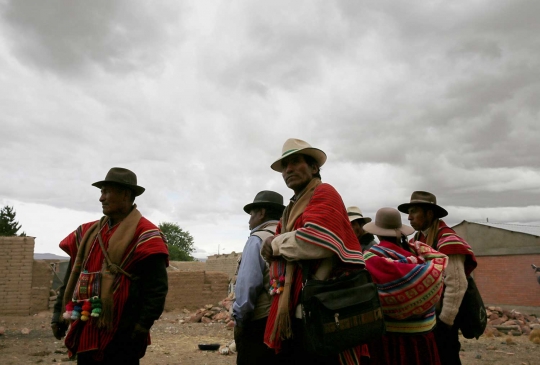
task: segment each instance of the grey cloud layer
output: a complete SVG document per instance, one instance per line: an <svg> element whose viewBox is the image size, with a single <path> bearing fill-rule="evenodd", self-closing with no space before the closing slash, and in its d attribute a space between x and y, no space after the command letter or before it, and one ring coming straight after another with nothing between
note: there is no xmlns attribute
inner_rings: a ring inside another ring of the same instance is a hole
<svg viewBox="0 0 540 365"><path fill-rule="evenodd" d="M371 212L384 205L394 206L408 199L412 190L423 189L434 191L443 203L470 215L470 208L537 206L540 179L538 157L540 76L538 39L540 24L533 19L540 5L529 2L420 2L416 3L346 2L236 2L230 5L168 2L148 5L126 1L52 2L10 1L2 6L2 52L6 55L0 75L13 92L3 99L2 127L8 142L0 147L0 152L15 152L17 159L0 161L0 170L12 178L1 186L1 193L18 199L95 212L98 200L89 184L103 176L111 165L132 168L148 189L141 201L152 211L167 212L174 221L220 220L243 213L240 209L261 189L275 189L288 198L290 194L278 174L269 169L286 138L299 137L327 151L329 158L322 177L338 186L348 205L359 205Z"/></svg>

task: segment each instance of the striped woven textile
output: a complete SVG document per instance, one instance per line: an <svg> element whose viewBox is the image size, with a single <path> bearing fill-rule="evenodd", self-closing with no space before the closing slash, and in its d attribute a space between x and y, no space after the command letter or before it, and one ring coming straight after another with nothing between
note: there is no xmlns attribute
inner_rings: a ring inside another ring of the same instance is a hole
<svg viewBox="0 0 540 365"><path fill-rule="evenodd" d="M86 322L76 320L72 323L65 339L65 343L71 357L78 352L97 350L95 358L101 360L105 348L111 341L118 328L125 303L127 302L131 280L124 275L118 274L113 284L114 292L114 310L113 329L109 331L97 327L96 320L91 319ZM168 255L168 250L158 228L142 216L137 226L133 240L124 253L121 267L129 273L137 263L151 255L158 254ZM60 248L70 256L72 264L75 258L83 236L86 232L95 222L91 222L82 225L60 243ZM104 256L97 239L94 239L89 255L82 269L91 272L101 271L104 260ZM100 233L106 248L108 248L109 240L121 223L111 228L107 223ZM144 354L146 347L136 349ZM147 342L150 343L150 337Z"/></svg>
<svg viewBox="0 0 540 365"><path fill-rule="evenodd" d="M365 265L360 245L353 231L343 202L338 192L330 184L322 183L316 187L308 204L303 212L295 221L293 228L296 233L296 239L329 249L335 253L341 262L333 271L337 272L362 269ZM281 340L278 335L274 340L270 339L278 308L279 294L272 297L272 304L267 322L267 327L265 333L265 344L279 352L281 348ZM302 285L302 271L296 264L291 285L290 311L294 311L299 302ZM359 346L341 353L338 360L343 364L360 364L360 356L368 356L367 346ZM277 235L282 232L281 221L277 229Z"/></svg>
<svg viewBox="0 0 540 365"><path fill-rule="evenodd" d="M445 222L439 219L439 226L437 234L437 240L436 250L447 255L458 254L462 254L466 256L465 265L465 273L469 277L472 272L477 266L477 262L473 251L470 245L451 228L447 226ZM415 235L416 240L425 243L427 238L420 232Z"/></svg>
<svg viewBox="0 0 540 365"><path fill-rule="evenodd" d="M418 333L430 331L435 323L435 315L434 306L440 300L443 288L443 272L447 264L447 256L420 242L409 243L408 251L388 241L382 241L364 253L367 268L377 286L381 303L387 324L387 332Z"/></svg>

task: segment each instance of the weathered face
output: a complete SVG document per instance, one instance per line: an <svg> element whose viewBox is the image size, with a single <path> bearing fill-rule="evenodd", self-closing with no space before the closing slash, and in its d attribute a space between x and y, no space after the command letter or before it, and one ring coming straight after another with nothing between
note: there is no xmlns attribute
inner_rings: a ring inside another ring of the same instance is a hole
<svg viewBox="0 0 540 365"><path fill-rule="evenodd" d="M294 154L281 160L283 178L287 186L297 194L303 190L309 183L318 170L317 166L309 166L302 154Z"/></svg>
<svg viewBox="0 0 540 365"><path fill-rule="evenodd" d="M433 211L429 210L429 211L424 210L422 207L413 205L408 209L409 216L408 214L408 219L412 227L417 231L421 231L427 229L433 222Z"/></svg>
<svg viewBox="0 0 540 365"><path fill-rule="evenodd" d="M102 204L103 214L109 217L114 216L125 214L127 212L129 212L129 207L131 206L129 192L114 185L105 184L101 189L101 195L99 200Z"/></svg>
<svg viewBox="0 0 540 365"><path fill-rule="evenodd" d="M360 239L360 238L365 232L363 228L364 224L363 220L355 220L351 222L351 225L355 234L358 239L359 241Z"/></svg>
<svg viewBox="0 0 540 365"><path fill-rule="evenodd" d="M251 230L263 223L264 219L264 215L265 213L264 208L255 208L250 211L249 228Z"/></svg>

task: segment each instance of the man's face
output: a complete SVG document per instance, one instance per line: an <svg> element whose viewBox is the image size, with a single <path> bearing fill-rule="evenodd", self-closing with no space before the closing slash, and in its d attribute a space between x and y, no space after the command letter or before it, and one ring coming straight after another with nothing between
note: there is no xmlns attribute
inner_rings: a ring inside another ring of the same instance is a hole
<svg viewBox="0 0 540 365"><path fill-rule="evenodd" d="M101 189L101 195L99 200L102 204L103 214L110 217L116 215L125 213L126 209L129 210L130 203L129 202L129 193L125 190L113 185L109 185L105 184Z"/></svg>
<svg viewBox="0 0 540 365"><path fill-rule="evenodd" d="M433 213L431 210L427 211L422 208L423 207L412 205L408 210L409 216L408 214L408 219L412 227L417 231L421 231L426 229L432 224L433 220Z"/></svg>
<svg viewBox="0 0 540 365"><path fill-rule="evenodd" d="M360 239L360 238L365 232L363 228L364 223L363 220L355 220L351 222L351 225L356 236L359 241Z"/></svg>
<svg viewBox="0 0 540 365"><path fill-rule="evenodd" d="M283 178L287 186L297 194L303 190L309 183L318 170L317 166L311 166L307 164L302 154L295 154L285 158L281 161Z"/></svg>
<svg viewBox="0 0 540 365"><path fill-rule="evenodd" d="M264 216L265 212L263 208L255 208L250 211L249 228L251 230L263 223L264 219Z"/></svg>

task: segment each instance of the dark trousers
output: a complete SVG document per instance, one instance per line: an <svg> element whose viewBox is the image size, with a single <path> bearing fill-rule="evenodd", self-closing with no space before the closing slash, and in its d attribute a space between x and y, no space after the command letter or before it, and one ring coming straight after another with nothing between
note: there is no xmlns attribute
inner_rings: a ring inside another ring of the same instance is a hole
<svg viewBox="0 0 540 365"><path fill-rule="evenodd" d="M266 346L264 343L264 335L267 318L263 318L247 323L243 328L235 328L235 340L237 352L237 365L268 365L280 363L274 351Z"/></svg>
<svg viewBox="0 0 540 365"><path fill-rule="evenodd" d="M100 361L94 360L95 351L92 351L77 353L77 365L116 365L120 364L125 365L140 365L141 348L146 347L146 338L138 338L132 339L128 334L117 334L106 348L104 352L104 358Z"/></svg>
<svg viewBox="0 0 540 365"><path fill-rule="evenodd" d="M306 351L302 320L295 318L292 321L293 338L289 340L283 341L282 347L283 349L283 361L278 364L297 365L301 364L320 365L334 365L339 364L339 360L338 355L325 356L325 357L312 354Z"/></svg>
<svg viewBox="0 0 540 365"><path fill-rule="evenodd" d="M437 321L437 325L434 330L435 339L436 341L440 359L442 365L461 365L460 357L459 355L461 346L459 339L458 329L456 325L450 327L440 321Z"/></svg>

